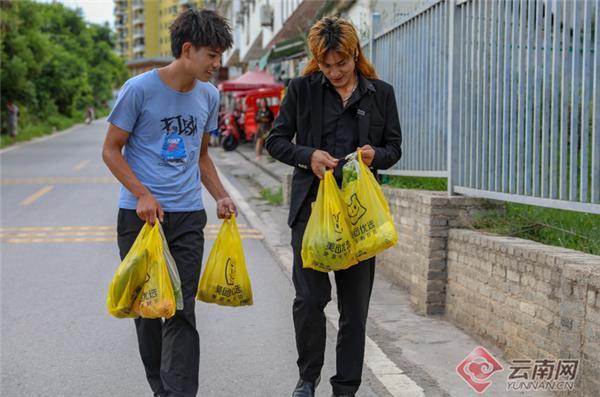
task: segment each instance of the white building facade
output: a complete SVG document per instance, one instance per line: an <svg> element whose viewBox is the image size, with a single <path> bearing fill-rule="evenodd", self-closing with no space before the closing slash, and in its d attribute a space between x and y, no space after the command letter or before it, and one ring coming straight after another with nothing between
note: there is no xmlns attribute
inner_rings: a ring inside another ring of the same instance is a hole
<svg viewBox="0 0 600 397"><path fill-rule="evenodd" d="M310 27L320 17L328 15L336 15L352 20L362 41L368 39L370 25L373 13L378 12L383 26L390 24L426 2L426 0L399 0L394 1L360 0L317 1L313 0L216 0L215 8L220 14L228 18L232 25L234 36L234 47L223 55L223 65L229 68L229 75L231 79L245 71L256 68L269 70L279 80L284 81L299 75L307 60L305 38Z"/></svg>

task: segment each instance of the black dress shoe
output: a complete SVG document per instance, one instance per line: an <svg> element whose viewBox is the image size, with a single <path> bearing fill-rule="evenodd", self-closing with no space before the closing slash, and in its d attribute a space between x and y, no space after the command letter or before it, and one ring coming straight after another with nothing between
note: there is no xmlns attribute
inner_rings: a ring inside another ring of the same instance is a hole
<svg viewBox="0 0 600 397"><path fill-rule="evenodd" d="M315 389L321 379L319 378L314 382L305 381L300 378L292 394L292 397L314 397Z"/></svg>
<svg viewBox="0 0 600 397"><path fill-rule="evenodd" d="M337 394L333 393L332 396L333 397L355 397L355 394L354 393L348 394Z"/></svg>

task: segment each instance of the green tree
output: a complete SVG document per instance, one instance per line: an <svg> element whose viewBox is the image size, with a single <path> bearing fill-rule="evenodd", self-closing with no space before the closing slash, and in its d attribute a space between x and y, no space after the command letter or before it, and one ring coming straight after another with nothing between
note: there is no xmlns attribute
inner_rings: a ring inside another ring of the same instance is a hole
<svg viewBox="0 0 600 397"><path fill-rule="evenodd" d="M113 52L113 35L108 25L89 24L84 21L81 10L72 10L58 3L48 4L37 3L29 0L10 1L0 0L0 61L2 66L0 72L2 120L6 119L6 101L11 100L17 103L21 111L20 123L41 122L55 115L60 115L68 117L92 104L99 106L112 97L112 89L122 84L128 74L123 60Z"/></svg>

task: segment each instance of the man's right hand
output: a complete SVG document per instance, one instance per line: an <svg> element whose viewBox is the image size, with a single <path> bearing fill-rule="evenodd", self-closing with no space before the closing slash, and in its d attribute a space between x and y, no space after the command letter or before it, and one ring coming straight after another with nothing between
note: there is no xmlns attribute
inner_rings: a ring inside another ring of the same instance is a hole
<svg viewBox="0 0 600 397"><path fill-rule="evenodd" d="M158 217L159 222L163 222L164 214L161 206L157 200L149 192L141 195L138 199L136 211L137 214L140 219L153 225Z"/></svg>
<svg viewBox="0 0 600 397"><path fill-rule="evenodd" d="M331 156L328 152L321 150L315 150L311 156L311 168L313 172L319 179L323 178L325 170L328 169L332 169L336 167L339 161L339 160Z"/></svg>

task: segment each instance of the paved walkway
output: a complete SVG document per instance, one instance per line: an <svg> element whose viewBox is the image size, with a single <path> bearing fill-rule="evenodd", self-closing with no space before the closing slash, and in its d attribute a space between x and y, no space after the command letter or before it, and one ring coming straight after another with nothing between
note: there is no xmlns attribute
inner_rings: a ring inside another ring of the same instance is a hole
<svg viewBox="0 0 600 397"><path fill-rule="evenodd" d="M482 395L493 397L518 396L552 396L547 392L522 393L506 390L509 365L502 357L501 351L472 337L441 316L420 316L413 311L407 292L379 274L376 277L370 309L365 365L392 396L478 396L455 371L458 364L477 346L483 346L500 362L504 369L491 377L492 384ZM284 206L272 206L260 200L250 200L256 223L262 224L267 247L279 261L282 268L291 279L291 262L290 233L286 223L288 208ZM284 176L292 172L292 168L273 159L267 153L256 162L253 146L241 144L235 152L227 153L215 148L213 153L229 157L239 156L239 162L248 161L252 164L238 168L237 177L254 183L258 194L263 188L278 189ZM335 327L337 322L336 305L330 304L326 311L331 324ZM335 302L335 288L331 294Z"/></svg>

